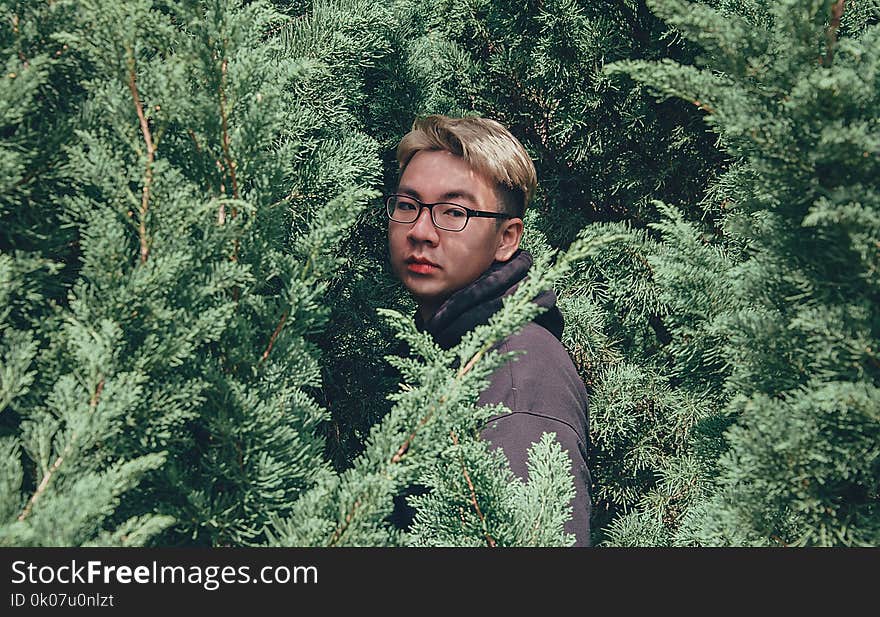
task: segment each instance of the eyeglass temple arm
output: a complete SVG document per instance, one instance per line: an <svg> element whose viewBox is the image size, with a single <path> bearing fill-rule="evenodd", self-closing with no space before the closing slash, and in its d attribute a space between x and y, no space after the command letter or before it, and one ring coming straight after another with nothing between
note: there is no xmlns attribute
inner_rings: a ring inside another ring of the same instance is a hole
<svg viewBox="0 0 880 617"><path fill-rule="evenodd" d="M471 210L469 212L471 217L497 218L513 218L510 214L502 213L488 212Z"/></svg>

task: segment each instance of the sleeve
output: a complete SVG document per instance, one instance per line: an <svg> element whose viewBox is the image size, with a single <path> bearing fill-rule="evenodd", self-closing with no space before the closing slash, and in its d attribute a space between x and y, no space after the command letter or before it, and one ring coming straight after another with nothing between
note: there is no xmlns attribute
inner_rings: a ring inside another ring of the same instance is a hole
<svg viewBox="0 0 880 617"><path fill-rule="evenodd" d="M572 471L576 493L572 501L572 516L565 526L565 532L575 535L575 547L590 547L590 529L591 501L589 491L591 480L586 461L586 449L574 429L563 421L533 412L514 412L490 420L482 430L481 436L489 441L493 449L501 448L509 461L512 472L523 480L527 480L527 451L546 432L555 434L563 449L567 452L572 463Z"/></svg>

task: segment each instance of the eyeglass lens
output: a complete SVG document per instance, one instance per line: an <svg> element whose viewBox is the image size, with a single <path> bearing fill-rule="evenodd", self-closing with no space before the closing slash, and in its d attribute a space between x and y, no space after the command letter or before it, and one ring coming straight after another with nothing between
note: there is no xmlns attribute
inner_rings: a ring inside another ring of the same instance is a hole
<svg viewBox="0 0 880 617"><path fill-rule="evenodd" d="M430 208L434 225L439 228L452 231L458 231L464 228L467 221L467 212L463 207L452 204L439 203L434 205ZM417 219L421 211L421 204L414 200L399 196L390 196L387 202L387 208L388 216L394 221L404 223L412 223Z"/></svg>

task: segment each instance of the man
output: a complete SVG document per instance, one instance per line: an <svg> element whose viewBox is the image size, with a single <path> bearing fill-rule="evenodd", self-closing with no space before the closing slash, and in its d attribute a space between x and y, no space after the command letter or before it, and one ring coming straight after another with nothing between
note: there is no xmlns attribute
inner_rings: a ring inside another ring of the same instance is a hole
<svg viewBox="0 0 880 617"><path fill-rule="evenodd" d="M534 166L523 146L500 124L489 119L433 116L417 120L398 145L397 156L401 173L397 190L386 198L390 263L395 273L417 302L416 325L429 333L445 350L455 346L466 332L485 322L501 307L503 296L513 293L533 262L530 254L519 247L523 231L523 213L538 183ZM498 351L526 350L525 354L497 369L478 404L503 403L512 412L489 420L480 435L505 453L515 474L526 480L527 449L546 432L553 432L571 459L576 491L572 516L565 529L576 536L576 546L589 546L590 478L585 462L588 433L587 394L571 360L560 341L564 323L552 289L534 300L549 309L501 344Z"/></svg>

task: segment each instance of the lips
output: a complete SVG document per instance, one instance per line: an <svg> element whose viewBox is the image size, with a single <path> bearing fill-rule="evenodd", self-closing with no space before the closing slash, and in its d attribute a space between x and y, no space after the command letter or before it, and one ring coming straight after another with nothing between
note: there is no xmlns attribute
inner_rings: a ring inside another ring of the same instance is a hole
<svg viewBox="0 0 880 617"><path fill-rule="evenodd" d="M421 274L429 274L438 270L440 267L432 261L419 257L411 257L406 259L407 269L411 272Z"/></svg>

